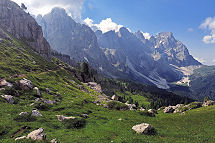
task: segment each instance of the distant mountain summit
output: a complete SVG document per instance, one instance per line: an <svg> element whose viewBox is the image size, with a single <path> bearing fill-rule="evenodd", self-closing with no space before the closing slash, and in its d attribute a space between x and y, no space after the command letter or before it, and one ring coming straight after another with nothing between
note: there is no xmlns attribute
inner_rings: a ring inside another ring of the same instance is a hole
<svg viewBox="0 0 215 143"><path fill-rule="evenodd" d="M180 69L182 67L195 66L202 65L192 57L185 45L181 42L175 39L172 33L168 32L159 33L155 36L151 36L151 38L146 39L141 31L134 33L131 32L125 27L120 28L118 32L112 31L104 33L98 30L94 32L91 28L83 24L77 23L69 16L67 14L64 9L58 8L54 8L50 13L44 16L38 16L36 19L43 29L45 37L48 41L53 49L64 54L67 54L76 61L84 61L88 62L101 73L109 77L126 79L149 84L153 84L160 88L168 89L171 82L178 81L183 78L184 74Z"/></svg>

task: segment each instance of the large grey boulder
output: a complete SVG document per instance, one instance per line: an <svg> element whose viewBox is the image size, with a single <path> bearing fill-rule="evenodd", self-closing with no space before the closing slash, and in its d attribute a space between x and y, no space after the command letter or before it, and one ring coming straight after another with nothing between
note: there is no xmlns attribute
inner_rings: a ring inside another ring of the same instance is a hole
<svg viewBox="0 0 215 143"><path fill-rule="evenodd" d="M7 102L11 104L15 103L14 102L14 97L10 95L1 95L2 98L6 99Z"/></svg>
<svg viewBox="0 0 215 143"><path fill-rule="evenodd" d="M24 78L25 79L20 80L18 84L21 89L24 90L32 90L33 88L33 83L31 81Z"/></svg>
<svg viewBox="0 0 215 143"><path fill-rule="evenodd" d="M29 139L41 141L46 139L46 134L44 133L44 129L43 128L39 128L39 129L33 131L27 135L28 140Z"/></svg>
<svg viewBox="0 0 215 143"><path fill-rule="evenodd" d="M131 128L137 133L140 134L145 134L149 135L150 134L154 134L155 132L155 128L149 124L145 123L141 123L143 124L136 125Z"/></svg>

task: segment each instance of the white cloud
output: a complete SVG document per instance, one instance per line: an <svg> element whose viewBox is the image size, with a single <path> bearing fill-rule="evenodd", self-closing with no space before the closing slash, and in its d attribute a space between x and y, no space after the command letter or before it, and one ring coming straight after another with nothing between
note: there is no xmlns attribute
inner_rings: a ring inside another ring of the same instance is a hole
<svg viewBox="0 0 215 143"><path fill-rule="evenodd" d="M108 19L103 20L98 24L94 24L94 21L92 19L88 18L87 18L84 20L85 24L86 24L94 30L101 30L103 34L104 33L105 33L112 30L116 32L118 32L120 28L124 27L122 26L124 25L118 25L117 23L113 22L111 18L106 18Z"/></svg>
<svg viewBox="0 0 215 143"><path fill-rule="evenodd" d="M193 32L195 30L192 28L188 28L187 31L189 32Z"/></svg>
<svg viewBox="0 0 215 143"><path fill-rule="evenodd" d="M146 40L147 38L149 40L151 37L149 33L146 33L142 32L142 33Z"/></svg>
<svg viewBox="0 0 215 143"><path fill-rule="evenodd" d="M42 14L43 15L48 13L55 7L60 7L66 9L66 10L70 16L71 15L74 19L81 19L81 16L83 4L85 0L11 0L19 4L24 3L27 7L29 12L34 15Z"/></svg>
<svg viewBox="0 0 215 143"><path fill-rule="evenodd" d="M206 63L206 60L202 58L194 57L194 59L195 59L201 63L204 63L202 64Z"/></svg>
<svg viewBox="0 0 215 143"><path fill-rule="evenodd" d="M200 26L201 29L205 29L210 31L210 35L208 35L204 36L203 41L204 43L208 44L215 43L215 17L209 17L205 19L205 20Z"/></svg>
<svg viewBox="0 0 215 143"><path fill-rule="evenodd" d="M215 63L215 59L213 59L212 62Z"/></svg>

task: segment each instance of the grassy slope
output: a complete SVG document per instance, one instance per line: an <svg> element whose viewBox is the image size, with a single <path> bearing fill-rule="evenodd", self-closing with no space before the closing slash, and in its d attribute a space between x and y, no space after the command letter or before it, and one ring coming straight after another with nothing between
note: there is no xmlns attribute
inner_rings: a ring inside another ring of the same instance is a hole
<svg viewBox="0 0 215 143"><path fill-rule="evenodd" d="M52 92L62 94L62 101L58 103L47 111L39 111L44 115L33 122L18 122L13 119L21 112L26 111L31 112L33 107L29 106L35 98L31 91L22 93L18 98L17 96L18 104L12 105L6 103L1 98L0 103L0 131L4 130L5 134L0 136L0 143L10 143L14 142L14 138L10 138L20 127L27 126L31 127L31 129L17 135L18 136L26 135L31 131L40 127L44 128L47 135L47 141L55 138L62 143L80 142L87 143L115 142L120 143L122 142L127 143L160 142L195 142L214 142L215 140L214 131L215 106L188 111L185 115L175 114L166 114L160 113L154 118L140 115L139 112L131 111L115 111L109 110L91 103L89 102L95 100L96 96L93 97L89 95L96 95L97 93L89 89L90 93L86 93L78 89L80 82L76 81L76 85L68 80L70 79L75 80L66 70L58 68L55 64L46 62L39 56L26 47L23 43L19 44L16 40L12 42L16 45L11 46L7 40L5 44L0 44L1 53L0 54L0 77L7 77L10 82L16 81L20 78L9 78L9 76L16 74L26 74L26 78L31 80L34 84L36 86L40 88L44 99L55 99L57 98L45 92L45 88L50 88ZM78 116L84 113L88 113L89 116L86 127L81 129L66 129L59 120L54 116L60 114L70 116ZM132 126L143 122L152 124L157 130L158 134L154 136L137 135L131 130ZM35 142L34 141L27 140L19 142ZM141 99L141 101L146 103L145 99ZM21 47L25 46L26 51ZM33 61L37 61L35 65ZM22 58L17 58L18 55ZM122 121L118 120L120 117ZM137 97L135 100L139 100Z"/></svg>

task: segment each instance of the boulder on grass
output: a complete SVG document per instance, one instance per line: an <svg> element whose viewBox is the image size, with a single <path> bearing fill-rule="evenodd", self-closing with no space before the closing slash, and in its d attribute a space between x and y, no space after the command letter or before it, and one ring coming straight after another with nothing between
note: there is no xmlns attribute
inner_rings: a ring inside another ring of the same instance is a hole
<svg viewBox="0 0 215 143"><path fill-rule="evenodd" d="M18 86L23 90L27 90L25 91L29 90L32 90L33 88L33 83L31 81L24 78L25 79L20 80L18 84Z"/></svg>
<svg viewBox="0 0 215 143"><path fill-rule="evenodd" d="M13 104L14 103L14 99L13 96L9 95L1 95L1 97L5 99L9 104Z"/></svg>
<svg viewBox="0 0 215 143"><path fill-rule="evenodd" d="M41 141L46 139L46 134L44 133L44 129L43 128L39 128L39 129L33 131L27 135L28 140L29 139Z"/></svg>
<svg viewBox="0 0 215 143"><path fill-rule="evenodd" d="M56 139L53 139L49 142L52 143L58 143Z"/></svg>
<svg viewBox="0 0 215 143"><path fill-rule="evenodd" d="M145 123L141 123L143 124L136 125L131 128L135 131L135 132L139 134L143 134L150 135L155 134L155 132L156 132L154 127L149 124Z"/></svg>

